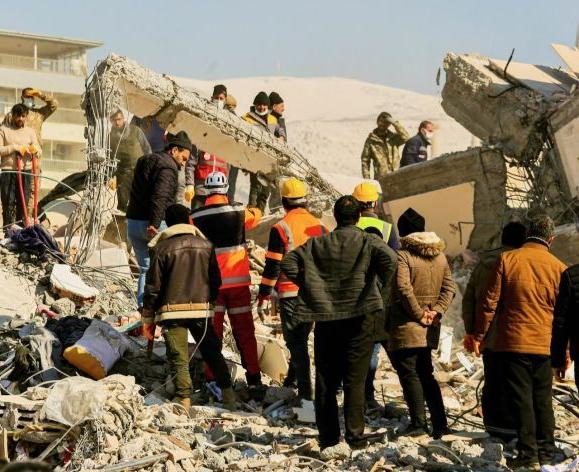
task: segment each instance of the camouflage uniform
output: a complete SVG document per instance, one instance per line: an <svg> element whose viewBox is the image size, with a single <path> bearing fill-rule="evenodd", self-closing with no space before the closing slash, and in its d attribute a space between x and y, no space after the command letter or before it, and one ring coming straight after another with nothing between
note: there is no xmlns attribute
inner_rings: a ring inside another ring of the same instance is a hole
<svg viewBox="0 0 579 472"><path fill-rule="evenodd" d="M385 138L381 137L377 128L370 134L366 140L361 157L362 167L362 177L365 179L370 179L371 175L370 168L373 161L374 169L374 179L378 180L383 177L388 173L397 170L399 166L400 158L398 147L404 144L410 137L405 128L397 121L393 123L396 132L387 130Z"/></svg>

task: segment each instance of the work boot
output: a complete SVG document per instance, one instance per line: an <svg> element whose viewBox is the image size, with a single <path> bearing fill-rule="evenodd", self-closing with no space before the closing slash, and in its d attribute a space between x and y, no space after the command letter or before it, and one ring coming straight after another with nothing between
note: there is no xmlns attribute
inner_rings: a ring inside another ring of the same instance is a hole
<svg viewBox="0 0 579 472"><path fill-rule="evenodd" d="M538 459L518 456L512 459L507 459L507 466L513 470L524 471L541 471L541 466Z"/></svg>
<svg viewBox="0 0 579 472"><path fill-rule="evenodd" d="M223 405L224 408L231 411L235 411L239 409L239 405L237 401L236 395L232 387L227 387L229 388L222 389Z"/></svg>
<svg viewBox="0 0 579 472"><path fill-rule="evenodd" d="M182 408L179 407L175 408L175 412L179 414L183 414L185 412L189 417L191 405L191 400L189 397L185 398L177 397L174 399L174 403L181 406Z"/></svg>

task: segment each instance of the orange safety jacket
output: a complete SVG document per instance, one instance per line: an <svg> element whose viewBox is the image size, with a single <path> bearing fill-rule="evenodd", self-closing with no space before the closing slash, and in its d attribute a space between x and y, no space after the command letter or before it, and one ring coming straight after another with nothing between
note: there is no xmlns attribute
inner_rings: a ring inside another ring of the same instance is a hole
<svg viewBox="0 0 579 472"><path fill-rule="evenodd" d="M236 203L230 204L226 195L212 195L207 198L205 206L191 212L194 225L213 243L221 275L222 282L221 289L251 285L251 280L249 269L249 260L246 248L245 230L255 228L261 219L261 211L256 208L248 208Z"/></svg>
<svg viewBox="0 0 579 472"><path fill-rule="evenodd" d="M304 208L296 208L289 211L282 220L272 227L268 244L268 250L266 254L266 262L259 290L260 295L270 295L274 287L278 293L280 298L296 297L298 293L298 287L287 279L280 269L281 260L286 253L304 244L308 239L329 233L324 225Z"/></svg>

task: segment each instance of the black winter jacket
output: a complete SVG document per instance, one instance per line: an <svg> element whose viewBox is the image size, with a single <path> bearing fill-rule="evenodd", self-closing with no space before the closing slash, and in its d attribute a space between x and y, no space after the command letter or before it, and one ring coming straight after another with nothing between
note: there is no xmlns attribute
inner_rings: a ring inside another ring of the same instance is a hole
<svg viewBox="0 0 579 472"><path fill-rule="evenodd" d="M134 172L129 203L126 214L128 219L143 220L148 221L151 226L158 228L164 219L166 209L175 202L178 180L178 166L171 156L164 151L143 156L137 162Z"/></svg>
<svg viewBox="0 0 579 472"><path fill-rule="evenodd" d="M401 168L406 166L427 161L427 150L429 143L425 137L420 132L407 141L404 146L400 163Z"/></svg>
<svg viewBox="0 0 579 472"><path fill-rule="evenodd" d="M297 249L286 254L281 265L282 272L299 287L298 298L295 310L296 321L331 321L358 317L379 312L378 328L382 330L384 321L384 304L377 281L383 286L390 286L391 280L395 272L397 261L396 254L380 237L365 232L354 226L341 226L329 234L311 239Z"/></svg>
<svg viewBox="0 0 579 472"><path fill-rule="evenodd" d="M579 362L579 264L570 267L562 274L560 287L554 311L551 351L552 359L551 361L554 368L564 367L567 346L570 342L571 350L571 357L575 362Z"/></svg>

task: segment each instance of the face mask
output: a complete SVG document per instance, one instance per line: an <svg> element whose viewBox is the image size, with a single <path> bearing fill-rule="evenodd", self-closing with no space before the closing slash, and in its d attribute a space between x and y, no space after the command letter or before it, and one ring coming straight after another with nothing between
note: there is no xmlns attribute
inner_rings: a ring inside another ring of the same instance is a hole
<svg viewBox="0 0 579 472"><path fill-rule="evenodd" d="M264 116L268 114L268 110L267 110L260 112L256 110L256 113L260 116Z"/></svg>
<svg viewBox="0 0 579 472"><path fill-rule="evenodd" d="M34 106L34 99L30 97L26 97L22 99L22 103L28 108L33 108Z"/></svg>
<svg viewBox="0 0 579 472"><path fill-rule="evenodd" d="M217 99L212 99L212 102L216 105L218 109L223 109L225 105L225 102L221 100Z"/></svg>
<svg viewBox="0 0 579 472"><path fill-rule="evenodd" d="M426 131L425 134L425 138L429 141L431 141L433 137L434 133L432 132L430 132Z"/></svg>

